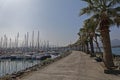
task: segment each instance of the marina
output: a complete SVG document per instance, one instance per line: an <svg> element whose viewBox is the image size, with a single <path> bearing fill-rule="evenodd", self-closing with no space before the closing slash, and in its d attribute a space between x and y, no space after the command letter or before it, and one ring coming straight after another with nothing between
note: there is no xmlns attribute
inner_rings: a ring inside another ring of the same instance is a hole
<svg viewBox="0 0 120 80"><path fill-rule="evenodd" d="M4 76L8 74L18 73L16 72L21 71L34 66L38 64L40 64L40 62L45 60L49 58L52 59L53 59L59 56L61 54L57 52L51 52L49 53L41 53L43 54L40 53L28 54L24 56L22 55L17 54L17 55L2 56L0 56L0 77Z"/></svg>
<svg viewBox="0 0 120 80"><path fill-rule="evenodd" d="M42 41L44 42L40 41L39 32L38 30L37 37L36 39L35 37L35 33L33 30L31 37L30 36L28 32L26 33L22 42L19 39L20 34L18 32L15 38L15 40L9 39L5 34L2 38L1 36L0 45L0 77L2 77L6 75L16 73L20 71L26 70L26 69L34 66L41 63L41 61L43 61L49 58L52 59L56 58L57 57L66 50L64 49L66 48L62 48L58 46L54 45L50 45L49 41L44 41L46 40Z"/></svg>
<svg viewBox="0 0 120 80"><path fill-rule="evenodd" d="M120 27L120 0L0 0L0 80L120 80L120 32L118 28Z"/></svg>

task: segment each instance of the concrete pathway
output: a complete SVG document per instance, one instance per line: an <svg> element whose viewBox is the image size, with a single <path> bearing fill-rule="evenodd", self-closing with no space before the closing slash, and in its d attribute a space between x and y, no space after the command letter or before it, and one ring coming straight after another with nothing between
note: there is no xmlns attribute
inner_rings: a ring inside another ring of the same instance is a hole
<svg viewBox="0 0 120 80"><path fill-rule="evenodd" d="M19 80L120 80L120 76L116 75L104 74L103 69L99 63L89 57L89 56L82 52L77 51L73 51L70 55L58 61L53 63L46 67L37 71L31 73L26 76L23 77Z"/></svg>

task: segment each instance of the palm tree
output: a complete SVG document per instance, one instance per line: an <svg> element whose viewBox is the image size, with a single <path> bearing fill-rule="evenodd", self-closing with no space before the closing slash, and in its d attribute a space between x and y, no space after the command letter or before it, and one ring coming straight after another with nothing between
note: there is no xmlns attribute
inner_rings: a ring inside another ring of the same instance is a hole
<svg viewBox="0 0 120 80"><path fill-rule="evenodd" d="M96 30L98 22L96 19L91 18L84 21L84 26L83 26L87 31L87 32L89 35L89 39L90 43L91 51L94 57L95 55L93 42L95 42L97 47L99 50L100 53L101 51L101 50L99 46L99 44L97 38L101 36L97 33L99 32L96 32Z"/></svg>
<svg viewBox="0 0 120 80"><path fill-rule="evenodd" d="M98 20L99 21L98 28L100 30L101 38L102 36L103 46L104 51L103 55L103 58L105 65L108 69L112 69L110 68L114 67L114 65L112 55L111 44L110 40L109 29L111 25L115 25L119 26L120 24L120 0L81 0L87 3L88 5L88 6L82 9L80 15L87 14L91 14L91 17L89 18L94 18Z"/></svg>
<svg viewBox="0 0 120 80"><path fill-rule="evenodd" d="M77 50L80 50L81 52L80 46L81 48L80 44L81 45L80 37L73 45L74 49L76 46Z"/></svg>
<svg viewBox="0 0 120 80"><path fill-rule="evenodd" d="M88 19L84 21L84 26L83 26L86 30L86 32L88 35L90 45L91 51L91 56L95 57L93 56L95 56L94 52L94 48L93 39L95 35L96 24L97 22L91 18L92 19Z"/></svg>
<svg viewBox="0 0 120 80"><path fill-rule="evenodd" d="M80 39L83 50L84 51L89 54L89 49L88 40L88 36L87 32L85 28L81 28L79 33L78 34L80 37Z"/></svg>

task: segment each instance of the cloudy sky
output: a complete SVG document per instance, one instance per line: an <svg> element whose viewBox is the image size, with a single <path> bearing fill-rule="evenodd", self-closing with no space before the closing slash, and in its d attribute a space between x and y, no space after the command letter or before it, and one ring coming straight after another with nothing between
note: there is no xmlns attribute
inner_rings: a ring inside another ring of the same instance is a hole
<svg viewBox="0 0 120 80"><path fill-rule="evenodd" d="M78 39L77 34L78 32L80 27L82 27L82 22L87 16L84 15L84 16L79 17L79 13L81 8L83 8L86 4L82 2L79 0L0 0L0 37L1 37L5 34L13 39L17 34L19 31L20 35L20 39L23 39L25 34L25 33L29 32L30 37L32 35L32 31L34 30L37 37L37 32L39 29L40 33L40 39L43 40L48 40L53 44L65 45L71 43L69 42L74 42ZM111 39L120 39L120 33L119 29L115 28L111 28Z"/></svg>

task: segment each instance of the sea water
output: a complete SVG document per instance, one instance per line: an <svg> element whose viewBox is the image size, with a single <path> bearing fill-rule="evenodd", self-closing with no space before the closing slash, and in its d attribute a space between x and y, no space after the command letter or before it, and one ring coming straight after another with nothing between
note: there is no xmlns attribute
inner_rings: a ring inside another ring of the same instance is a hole
<svg viewBox="0 0 120 80"><path fill-rule="evenodd" d="M116 47L118 48L112 48L112 53L118 55L120 55L120 47Z"/></svg>
<svg viewBox="0 0 120 80"><path fill-rule="evenodd" d="M118 48L112 48L112 54L119 55L120 55L120 47L116 47ZM99 52L98 48L96 48L95 51L97 52L98 51ZM103 48L101 48L102 53L103 52Z"/></svg>

